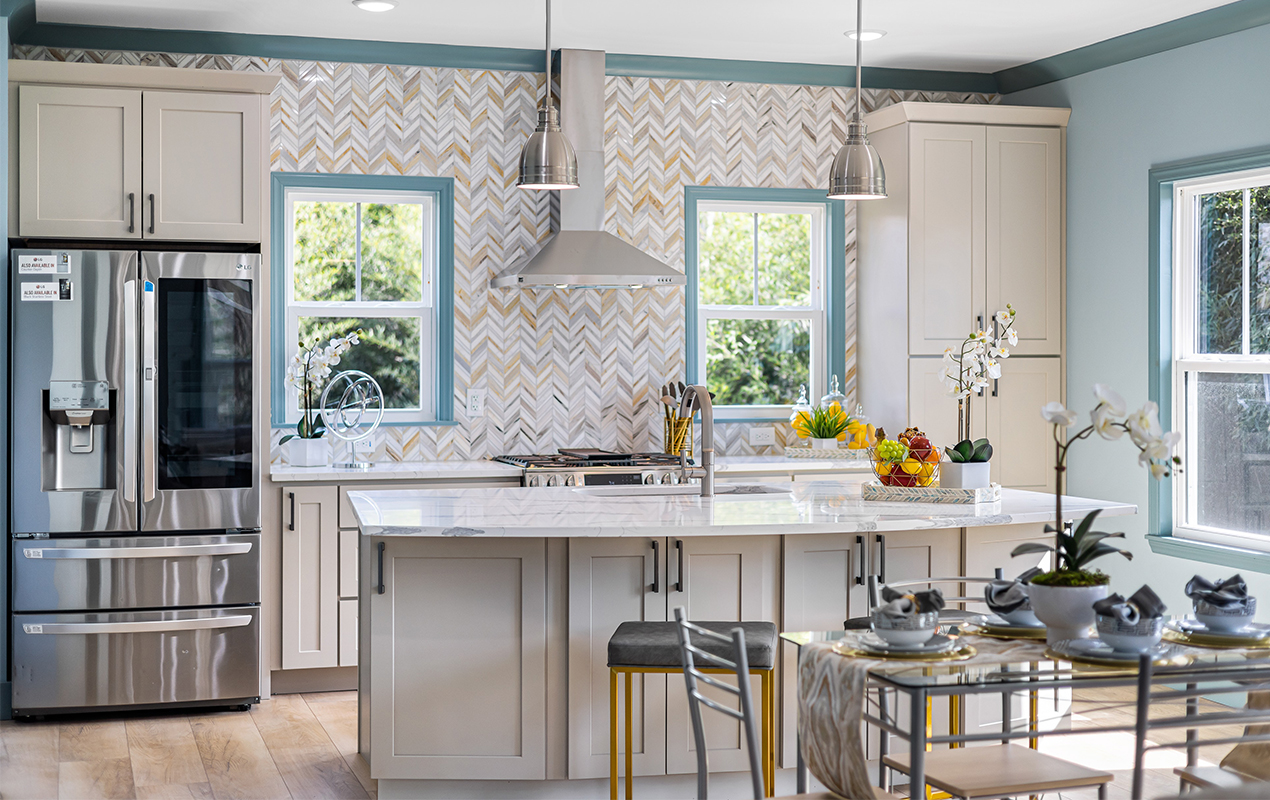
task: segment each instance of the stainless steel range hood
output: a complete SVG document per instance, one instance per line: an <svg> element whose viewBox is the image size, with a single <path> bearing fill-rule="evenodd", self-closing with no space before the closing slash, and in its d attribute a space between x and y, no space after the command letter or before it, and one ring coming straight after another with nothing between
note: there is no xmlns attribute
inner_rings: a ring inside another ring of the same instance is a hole
<svg viewBox="0 0 1270 800"><path fill-rule="evenodd" d="M685 275L603 229L605 187L603 141L604 88L604 52L561 49L561 126L577 153L579 188L559 192L559 232L525 258L491 279L490 288L589 288L608 287L631 288L680 285L687 283Z"/></svg>

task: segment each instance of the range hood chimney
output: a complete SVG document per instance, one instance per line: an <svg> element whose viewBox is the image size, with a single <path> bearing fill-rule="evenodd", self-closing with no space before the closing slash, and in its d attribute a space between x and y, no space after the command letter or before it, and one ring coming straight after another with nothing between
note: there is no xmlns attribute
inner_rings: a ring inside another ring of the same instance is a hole
<svg viewBox="0 0 1270 800"><path fill-rule="evenodd" d="M605 192L604 147L604 51L562 49L561 54L560 94L562 131L573 144L577 157L579 188L559 193L559 232L527 257L495 276L490 282L491 288L635 288L686 284L686 276L603 229Z"/></svg>

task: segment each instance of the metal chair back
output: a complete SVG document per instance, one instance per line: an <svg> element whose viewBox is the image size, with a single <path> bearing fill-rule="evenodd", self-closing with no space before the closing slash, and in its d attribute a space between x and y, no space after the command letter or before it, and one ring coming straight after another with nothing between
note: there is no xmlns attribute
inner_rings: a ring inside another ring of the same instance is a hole
<svg viewBox="0 0 1270 800"><path fill-rule="evenodd" d="M1236 663L1178 667L1155 666L1149 653L1140 656L1135 715L1135 754L1131 796L1135 800L1142 799L1144 788L1144 762L1147 751L1162 749L1186 750L1188 766L1196 766L1200 747L1270 742L1270 733L1250 733L1246 730L1238 737L1199 738L1199 729L1216 726L1265 725L1270 723L1270 709L1248 708L1224 708L1220 711L1200 711L1200 698L1270 690L1270 661L1258 666ZM1148 738L1151 732L1175 732L1167 740L1156 743ZM1185 710L1182 714L1160 715L1159 711L1170 706ZM1153 707L1158 711L1155 719L1149 714ZM1186 738L1179 739L1182 730ZM1170 688L1184 685L1184 689Z"/></svg>
<svg viewBox="0 0 1270 800"><path fill-rule="evenodd" d="M688 622L684 607L676 607L674 611L682 658L697 760L697 800L707 800L709 771L706 745L701 712L702 705L738 720L744 729L749 759L754 799L761 800L764 796L764 780L757 729L749 680L749 670L744 632L739 626L727 636ZM691 634L731 645L731 660L714 655L692 644ZM699 682L736 696L739 708L731 708L705 696L698 690ZM701 667L726 670L735 673L737 684L732 686L701 671Z"/></svg>
<svg viewBox="0 0 1270 800"><path fill-rule="evenodd" d="M867 581L869 609L877 608L881 603L880 594L881 586L885 585L893 589L914 586L933 586L939 584L965 584L972 583L987 584L995 580L1003 580L1003 568L996 568L994 578L968 576L938 577L890 582L883 584L876 575L869 575ZM983 596L955 596L945 595L944 599L948 603L964 602L981 604L985 602Z"/></svg>

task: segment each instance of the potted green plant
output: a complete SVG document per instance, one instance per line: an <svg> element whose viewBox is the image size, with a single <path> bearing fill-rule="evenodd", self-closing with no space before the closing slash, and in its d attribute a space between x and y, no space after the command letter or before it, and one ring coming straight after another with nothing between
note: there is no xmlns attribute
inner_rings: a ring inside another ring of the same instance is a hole
<svg viewBox="0 0 1270 800"><path fill-rule="evenodd" d="M839 436L847 430L850 420L848 416L838 403L834 402L828 406L822 405L812 409L807 415L805 425L812 447L819 449L837 449L839 445Z"/></svg>
<svg viewBox="0 0 1270 800"><path fill-rule="evenodd" d="M342 337L331 338L324 346L318 339L307 349L302 341L286 370L286 382L297 389L302 418L296 423L296 433L281 437L279 444L287 448L288 462L294 466L326 466L331 460L330 442L324 438L325 428L318 405L322 390L331 375L333 367L339 364L342 355L359 342L360 329Z"/></svg>
<svg viewBox="0 0 1270 800"><path fill-rule="evenodd" d="M1110 387L1095 383L1093 390L1098 403L1091 412L1091 424L1070 437L1064 432L1077 420L1077 414L1052 401L1041 409L1042 416L1052 424L1055 443L1055 517L1058 528L1047 525L1045 530L1056 534L1054 546L1039 542L1023 543L1012 551L1012 556L1051 552L1058 558L1054 568L1031 579L1029 590L1034 612L1047 627L1047 641L1052 644L1058 641L1090 637L1096 617L1092 605L1108 595L1110 578L1100 571L1087 568L1090 562L1105 555L1119 554L1131 560L1132 554L1107 543L1105 539L1124 538L1124 533L1106 533L1091 530L1099 511L1091 512L1068 534L1063 523L1062 500L1067 455L1072 445L1096 433L1106 440L1117 440L1127 434L1139 452L1138 462L1156 479L1168 477L1181 465L1181 459L1173 454L1181 434L1162 430L1158 417L1158 406L1152 401L1128 415L1124 399Z"/></svg>
<svg viewBox="0 0 1270 800"><path fill-rule="evenodd" d="M940 465L940 486L947 488L975 489L988 487L990 483L990 461L993 451L992 446L985 437L975 440L965 439L954 446L944 448L949 461Z"/></svg>

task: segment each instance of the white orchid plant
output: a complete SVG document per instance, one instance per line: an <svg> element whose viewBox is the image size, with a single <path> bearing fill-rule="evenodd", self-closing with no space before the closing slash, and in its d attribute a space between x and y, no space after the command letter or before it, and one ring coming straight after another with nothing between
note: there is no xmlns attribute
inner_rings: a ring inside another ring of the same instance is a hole
<svg viewBox="0 0 1270 800"><path fill-rule="evenodd" d="M1008 303L1006 309L998 312L994 318L993 332L973 330L956 352L953 348L945 349L943 357L943 370L940 379L950 397L957 398L959 414L958 433L962 440L971 440L970 398L974 395L978 395L1001 375L1001 361L1010 357L1009 347L1018 345L1018 334L1015 326L1016 310Z"/></svg>
<svg viewBox="0 0 1270 800"><path fill-rule="evenodd" d="M1062 499L1067 456L1072 445L1095 434L1109 441L1121 439L1126 433L1139 452L1138 461L1157 480L1169 477L1180 469L1181 459L1174 452L1182 436L1176 431L1164 432L1160 423L1157 403L1149 402L1131 414L1122 396L1105 384L1094 384L1093 390L1097 403L1090 413L1090 425L1069 436L1067 430L1077 423L1078 415L1058 402L1050 402L1041 408L1042 417L1052 425L1055 444L1055 492L1056 524L1062 528ZM1084 519L1073 535L1047 525L1046 530L1057 533L1058 545L1055 549L1061 558L1077 566L1064 572L1060 570L1032 579L1048 585L1088 585L1107 582L1102 573L1089 573L1079 568L1078 556L1115 552L1131 558L1131 554L1098 544L1105 538L1123 538L1123 533L1107 534L1087 530L1098 512L1095 511ZM1036 546L1021 545L1012 555L1040 551Z"/></svg>
<svg viewBox="0 0 1270 800"><path fill-rule="evenodd" d="M324 346L319 339L308 349L302 341L287 368L285 377L287 384L297 388L303 415L296 427L297 432L283 437L279 443L284 443L292 438L311 439L321 438L326 431L321 415L316 407L322 390L332 373L332 368L340 363L342 355L360 342L360 328L345 336L332 338Z"/></svg>

